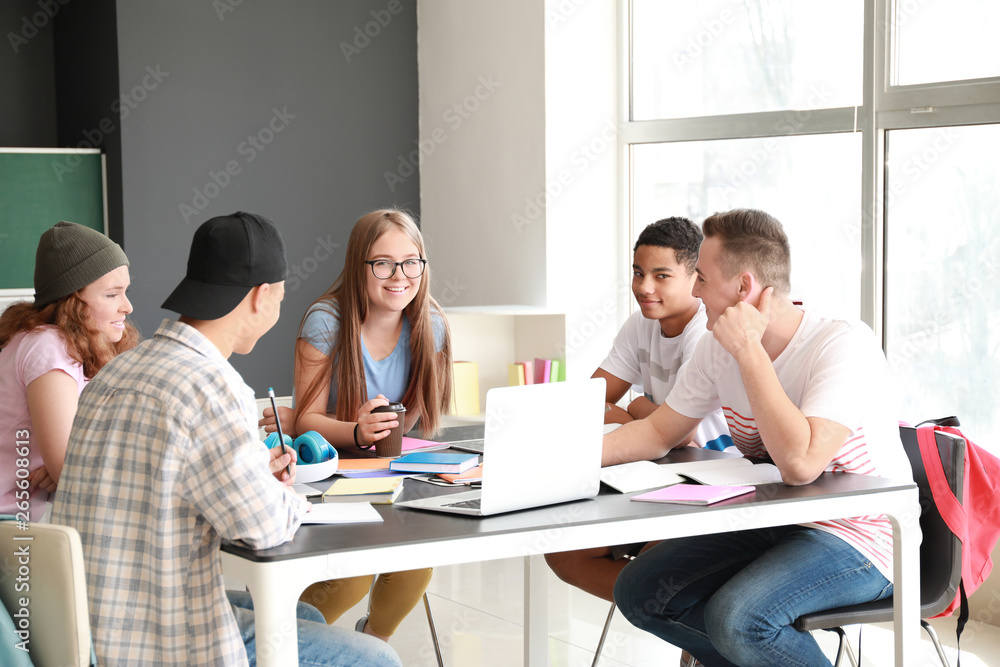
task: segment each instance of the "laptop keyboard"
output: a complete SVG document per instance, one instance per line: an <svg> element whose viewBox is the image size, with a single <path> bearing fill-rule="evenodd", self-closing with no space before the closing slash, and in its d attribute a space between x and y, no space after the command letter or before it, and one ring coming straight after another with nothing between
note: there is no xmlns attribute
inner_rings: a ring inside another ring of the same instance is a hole
<svg viewBox="0 0 1000 667"><path fill-rule="evenodd" d="M481 509L481 497L454 503L445 504L444 507L451 507L467 509Z"/></svg>

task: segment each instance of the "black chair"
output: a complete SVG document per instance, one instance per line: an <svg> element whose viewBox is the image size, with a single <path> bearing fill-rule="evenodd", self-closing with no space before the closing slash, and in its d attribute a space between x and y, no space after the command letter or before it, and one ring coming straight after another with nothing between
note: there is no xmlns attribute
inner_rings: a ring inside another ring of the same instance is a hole
<svg viewBox="0 0 1000 667"><path fill-rule="evenodd" d="M962 543L950 530L938 511L931 492L921 457L915 428L900 426L900 433L903 445L912 467L914 482L918 485L921 511L920 524L922 539L920 550L920 610L921 624L930 637L944 667L950 667L934 629L924 620L943 612L954 599L959 590L962 565ZM884 600L842 607L799 617L793 625L800 631L825 630L836 632L840 638L835 666L839 666L846 649L852 663L856 667L857 663L842 627L846 625L891 622L894 618L892 597ZM964 478L965 440L938 431L936 439L937 448L949 484L959 502L963 501L962 495Z"/></svg>

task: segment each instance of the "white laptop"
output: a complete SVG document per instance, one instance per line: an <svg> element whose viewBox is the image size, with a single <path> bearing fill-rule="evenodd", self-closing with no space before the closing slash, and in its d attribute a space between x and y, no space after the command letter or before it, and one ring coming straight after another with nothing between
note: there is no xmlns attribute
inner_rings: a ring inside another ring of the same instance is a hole
<svg viewBox="0 0 1000 667"><path fill-rule="evenodd" d="M395 506L479 516L485 516L597 496L600 484L604 407L606 391L605 379L492 388L487 392L486 403L482 481L480 490L398 502Z"/></svg>

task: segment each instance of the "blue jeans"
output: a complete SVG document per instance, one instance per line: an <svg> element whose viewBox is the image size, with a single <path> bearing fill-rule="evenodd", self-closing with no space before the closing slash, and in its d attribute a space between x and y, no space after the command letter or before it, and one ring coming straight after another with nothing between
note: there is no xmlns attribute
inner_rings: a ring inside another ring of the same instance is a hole
<svg viewBox="0 0 1000 667"><path fill-rule="evenodd" d="M312 606L301 602L296 606L299 666L334 667L375 667L384 666L399 667L401 663L394 650L386 643L369 635L327 625L321 613ZM250 666L256 666L256 642L252 599L248 592L227 590L227 594L247 652Z"/></svg>
<svg viewBox="0 0 1000 667"><path fill-rule="evenodd" d="M888 597L892 594L892 584L859 552L839 538L819 530L795 525L666 540L625 566L614 587L614 600L627 619L634 625L690 652L707 667L768 667L791 666L814 667L831 665L809 633L799 632L791 625L802 614Z"/></svg>

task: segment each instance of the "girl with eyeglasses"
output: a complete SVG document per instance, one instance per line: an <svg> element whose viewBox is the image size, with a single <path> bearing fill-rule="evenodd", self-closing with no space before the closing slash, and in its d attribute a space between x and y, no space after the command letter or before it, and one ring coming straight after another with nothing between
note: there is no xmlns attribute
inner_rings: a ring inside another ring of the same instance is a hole
<svg viewBox="0 0 1000 667"><path fill-rule="evenodd" d="M421 233L412 218L401 210L376 210L361 217L354 226L347 245L345 267L333 286L309 307L301 324L295 351L295 429L300 433L314 429L347 456L369 447L397 425L395 413L372 413L375 408L397 401L405 406L404 433L411 429L419 417L422 433L429 436L438 431L451 397L451 352L448 325L440 307L429 293L430 272ZM419 603L429 583L432 569L380 574L373 588L371 576L321 582L307 588L301 599L319 608L330 624L358 603L371 588L370 613L358 621L355 629L388 640L404 617Z"/></svg>

